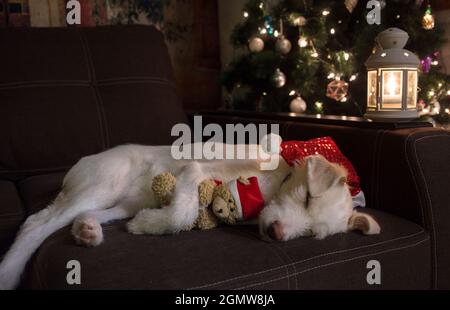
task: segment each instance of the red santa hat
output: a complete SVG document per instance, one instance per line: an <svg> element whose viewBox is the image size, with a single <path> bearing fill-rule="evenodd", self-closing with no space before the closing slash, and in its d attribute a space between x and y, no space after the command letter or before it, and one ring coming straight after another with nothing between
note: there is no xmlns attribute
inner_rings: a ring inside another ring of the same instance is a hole
<svg viewBox="0 0 450 310"><path fill-rule="evenodd" d="M229 182L228 186L235 201L237 207L238 215L238 220L242 220L244 221L256 218L260 213L264 206L264 199L260 190L257 178L255 177L249 177L246 182L240 179Z"/></svg>

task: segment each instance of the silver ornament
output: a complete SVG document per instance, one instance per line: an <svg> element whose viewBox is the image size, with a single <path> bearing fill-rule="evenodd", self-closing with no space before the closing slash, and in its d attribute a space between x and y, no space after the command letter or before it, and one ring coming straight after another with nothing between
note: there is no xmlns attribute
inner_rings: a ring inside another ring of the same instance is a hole
<svg viewBox="0 0 450 310"><path fill-rule="evenodd" d="M264 50L264 40L258 37L254 37L250 39L249 44L249 50L254 53L258 53Z"/></svg>
<svg viewBox="0 0 450 310"><path fill-rule="evenodd" d="M290 104L290 108L291 112L298 113L303 113L305 112L307 108L307 104L306 103L300 95L292 100Z"/></svg>
<svg viewBox="0 0 450 310"><path fill-rule="evenodd" d="M292 46L291 42L283 36L279 36L281 37L277 40L275 47L276 51L284 55L288 54L291 50Z"/></svg>
<svg viewBox="0 0 450 310"><path fill-rule="evenodd" d="M286 76L280 69L276 69L276 70L273 76L272 77L272 81L273 85L277 88L282 88L286 83Z"/></svg>

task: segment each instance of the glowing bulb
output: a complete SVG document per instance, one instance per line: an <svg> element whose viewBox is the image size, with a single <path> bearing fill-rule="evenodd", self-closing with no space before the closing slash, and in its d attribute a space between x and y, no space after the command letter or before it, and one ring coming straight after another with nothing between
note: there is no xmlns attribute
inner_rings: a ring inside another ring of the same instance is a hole
<svg viewBox="0 0 450 310"><path fill-rule="evenodd" d="M443 86L442 85L444 84L440 83L438 85L439 88Z"/></svg>
<svg viewBox="0 0 450 310"><path fill-rule="evenodd" d="M319 55L315 50L311 55L313 58L317 58Z"/></svg>
<svg viewBox="0 0 450 310"><path fill-rule="evenodd" d="M319 119L322 117L321 114L316 114L316 117Z"/></svg>
<svg viewBox="0 0 450 310"><path fill-rule="evenodd" d="M260 34L266 34L267 32L267 31L264 27L262 30L261 28Z"/></svg>
<svg viewBox="0 0 450 310"><path fill-rule="evenodd" d="M303 48L307 46L308 44L308 42L306 38L304 37L300 37L298 42L299 46Z"/></svg>
<svg viewBox="0 0 450 310"><path fill-rule="evenodd" d="M289 94L289 96L294 96L296 93L295 89L294 91L293 89Z"/></svg>
<svg viewBox="0 0 450 310"><path fill-rule="evenodd" d="M330 13L331 12L327 10L323 10L322 13L323 16L328 16Z"/></svg>
<svg viewBox="0 0 450 310"><path fill-rule="evenodd" d="M357 77L356 75L352 75L350 78L350 81L355 81Z"/></svg>
<svg viewBox="0 0 450 310"><path fill-rule="evenodd" d="M261 2L259 6L260 9L263 9L264 7L264 3Z"/></svg>
<svg viewBox="0 0 450 310"><path fill-rule="evenodd" d="M435 93L434 91L429 91L429 93L428 93L430 97L432 97L436 94Z"/></svg>
<svg viewBox="0 0 450 310"><path fill-rule="evenodd" d="M274 37L278 37L279 35L279 33L276 29L274 32Z"/></svg>
<svg viewBox="0 0 450 310"><path fill-rule="evenodd" d="M334 73L330 73L328 76L328 79L332 79L336 76L335 75Z"/></svg>
<svg viewBox="0 0 450 310"><path fill-rule="evenodd" d="M334 35L336 31L335 30L334 28L331 28L330 32L333 36Z"/></svg>
<svg viewBox="0 0 450 310"><path fill-rule="evenodd" d="M448 109L445 109L445 113L450 114L450 109L446 108Z"/></svg>
<svg viewBox="0 0 450 310"><path fill-rule="evenodd" d="M435 66L436 66L440 63L436 60L431 63L431 64Z"/></svg>
<svg viewBox="0 0 450 310"><path fill-rule="evenodd" d="M347 97L345 97L340 101L343 102L347 102L348 98L347 100Z"/></svg>
<svg viewBox="0 0 450 310"><path fill-rule="evenodd" d="M316 102L315 104L318 109L322 109L323 105L323 103L321 102Z"/></svg>
<svg viewBox="0 0 450 310"><path fill-rule="evenodd" d="M263 96L267 96L267 93L265 92L263 92Z"/></svg>
<svg viewBox="0 0 450 310"><path fill-rule="evenodd" d="M347 52L344 52L344 58L347 62L349 60L350 56Z"/></svg>
<svg viewBox="0 0 450 310"><path fill-rule="evenodd" d="M450 97L450 89L448 92L447 90L447 95L449 95Z"/></svg>
<svg viewBox="0 0 450 310"><path fill-rule="evenodd" d="M385 53L383 53L379 56L384 57L386 57L387 54Z"/></svg>
<svg viewBox="0 0 450 310"><path fill-rule="evenodd" d="M243 15L246 19L247 18L249 17L249 13L248 12L244 12Z"/></svg>

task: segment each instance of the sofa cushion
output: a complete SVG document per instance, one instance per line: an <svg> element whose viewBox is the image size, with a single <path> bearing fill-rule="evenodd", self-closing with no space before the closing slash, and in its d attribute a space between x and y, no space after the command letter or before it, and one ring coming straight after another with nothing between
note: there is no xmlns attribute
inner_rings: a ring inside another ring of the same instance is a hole
<svg viewBox="0 0 450 310"><path fill-rule="evenodd" d="M14 184L15 183L0 180L0 256L4 253L15 235L25 217L25 210L24 210L18 193Z"/></svg>
<svg viewBox="0 0 450 310"><path fill-rule="evenodd" d="M51 173L68 169L82 157L96 153L120 144L131 143L155 145L169 144L175 139L170 135L173 124L187 121L176 92L169 55L162 34L151 26L113 26L91 28L63 28L0 29L0 46L9 46L0 50L0 59L4 59L0 73L0 145L5 146L0 149L0 179L19 180L33 175Z"/></svg>
<svg viewBox="0 0 450 310"><path fill-rule="evenodd" d="M355 232L333 236L320 241L310 238L302 238L284 243L269 243L259 240L256 226L245 226L223 227L207 231L192 231L170 236L135 236L126 232L123 221L104 226L105 243L96 248L85 248L75 245L67 228L58 231L45 242L29 264L24 283L24 288L55 289L253 289L327 289L336 288L340 289L381 288L425 289L430 287L430 261L429 236L422 228L408 221L380 212L366 210L378 218L383 230L380 236L364 236ZM378 260L381 264L382 285L371 287L366 280L368 270L366 265L371 260ZM66 281L67 272L66 265L69 260L78 260L81 265L81 285L69 286Z"/></svg>
<svg viewBox="0 0 450 310"><path fill-rule="evenodd" d="M27 178L18 183L17 187L28 215L36 213L46 207L54 200L61 189L64 177L67 172L57 172L59 173L46 174Z"/></svg>

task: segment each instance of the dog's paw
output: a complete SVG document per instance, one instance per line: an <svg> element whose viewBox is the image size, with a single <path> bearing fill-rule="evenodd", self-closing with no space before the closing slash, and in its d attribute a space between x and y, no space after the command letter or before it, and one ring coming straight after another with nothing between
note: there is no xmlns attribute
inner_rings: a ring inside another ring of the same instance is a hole
<svg viewBox="0 0 450 310"><path fill-rule="evenodd" d="M103 235L102 228L99 222L95 218L89 217L85 217L87 218L76 219L72 227L72 233L77 244L83 245L87 247L94 247L100 245L103 241Z"/></svg>
<svg viewBox="0 0 450 310"><path fill-rule="evenodd" d="M157 209L145 209L138 213L132 220L127 223L127 228L130 233L138 235L144 234L157 235L161 235L165 234L170 233L170 226L164 213Z"/></svg>

